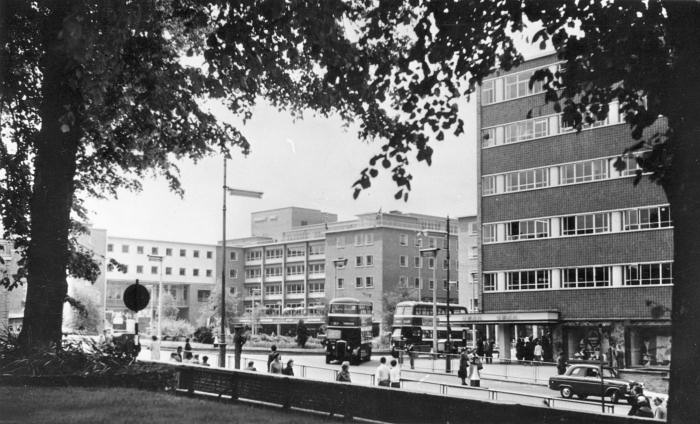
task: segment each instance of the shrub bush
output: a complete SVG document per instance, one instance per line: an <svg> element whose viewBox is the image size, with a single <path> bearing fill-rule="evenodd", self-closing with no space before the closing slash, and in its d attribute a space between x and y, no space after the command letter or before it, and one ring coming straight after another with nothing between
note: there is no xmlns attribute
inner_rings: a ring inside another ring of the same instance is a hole
<svg viewBox="0 0 700 424"><path fill-rule="evenodd" d="M272 336L265 334L260 334L251 336L245 346L248 347L263 347L268 348L273 345L275 345L279 348L297 348L298 345L295 337L285 336ZM322 346L319 339L311 337L306 341L306 348L314 349L315 348L322 348Z"/></svg>
<svg viewBox="0 0 700 424"><path fill-rule="evenodd" d="M173 368L160 364L142 363L134 362L139 350L131 343L100 344L90 337L72 338L64 338L60 349L45 351L24 352L18 346L14 338L3 334L0 338L0 374L3 374L3 383L10 385L26 384L47 385L125 386L161 390L174 387L175 375Z"/></svg>
<svg viewBox="0 0 700 424"><path fill-rule="evenodd" d="M161 331L163 335L169 338L180 338L191 337L194 332L194 326L186 320L176 319L178 320L168 319L163 319L161 325Z"/></svg>

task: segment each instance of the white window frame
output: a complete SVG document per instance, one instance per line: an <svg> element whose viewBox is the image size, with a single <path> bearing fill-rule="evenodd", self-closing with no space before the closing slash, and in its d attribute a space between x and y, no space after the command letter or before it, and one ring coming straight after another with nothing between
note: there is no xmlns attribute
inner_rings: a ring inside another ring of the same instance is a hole
<svg viewBox="0 0 700 424"><path fill-rule="evenodd" d="M609 212L602 212L600 213L596 213L573 215L560 217L560 233L562 237L580 235L606 233L611 231L611 217ZM573 227L567 224L573 224Z"/></svg>
<svg viewBox="0 0 700 424"><path fill-rule="evenodd" d="M612 273L609 266L601 266L599 267L587 267L565 268L561 269L561 284L562 288L587 288L608 287L612 285Z"/></svg>
<svg viewBox="0 0 700 424"><path fill-rule="evenodd" d="M549 219L532 219L534 220L513 221L506 223L506 230L505 241L511 241L540 238L549 238L550 233L549 224ZM518 232L517 234L512 232L517 224Z"/></svg>
<svg viewBox="0 0 700 424"><path fill-rule="evenodd" d="M658 262L654 263L647 263L629 264L624 267L624 286L630 286L664 285L669 285L673 284L673 262ZM668 271L667 276L664 276L664 270ZM657 273L656 277L653 274L655 269ZM633 277L632 273L633 269L636 276Z"/></svg>
<svg viewBox="0 0 700 424"><path fill-rule="evenodd" d="M497 242L497 224L483 224L482 229L482 243L492 243Z"/></svg>
<svg viewBox="0 0 700 424"><path fill-rule="evenodd" d="M656 206L631 209L627 209L623 211L623 222L622 231L633 231L663 228L669 228L673 226L671 214L669 205L663 206Z"/></svg>
<svg viewBox="0 0 700 424"><path fill-rule="evenodd" d="M506 291L526 291L551 289L551 271L548 269L541 269L537 270L527 270L506 272Z"/></svg>

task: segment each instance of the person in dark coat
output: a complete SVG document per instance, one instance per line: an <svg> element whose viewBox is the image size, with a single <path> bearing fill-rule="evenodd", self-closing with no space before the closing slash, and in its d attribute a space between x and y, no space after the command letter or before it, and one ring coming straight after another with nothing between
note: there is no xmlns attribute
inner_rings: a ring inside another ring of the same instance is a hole
<svg viewBox="0 0 700 424"><path fill-rule="evenodd" d="M467 385L466 381L467 375L467 370L469 366L469 359L468 354L466 349L463 349L461 353L458 372L458 376L461 380L462 385Z"/></svg>
<svg viewBox="0 0 700 424"><path fill-rule="evenodd" d="M489 340L485 345L485 353L484 351L485 357L485 362L488 364L492 364L494 346L494 342L493 340Z"/></svg>
<svg viewBox="0 0 700 424"><path fill-rule="evenodd" d="M479 338L477 342L476 349L476 355L480 357L483 357L485 352L483 339Z"/></svg>
<svg viewBox="0 0 700 424"><path fill-rule="evenodd" d="M287 363L285 368L282 370L282 374L285 375L290 376L294 376L293 365L294 362L291 358Z"/></svg>
<svg viewBox="0 0 700 424"><path fill-rule="evenodd" d="M270 371L270 367L271 363L275 360L275 358L279 357L279 352L277 352L277 347L276 345L272 345L270 349L270 353L268 355L267 364L267 368L268 372Z"/></svg>
<svg viewBox="0 0 700 424"><path fill-rule="evenodd" d="M534 343L533 343L531 338L527 338L525 344L524 355L524 359L527 361L533 361L534 357Z"/></svg>
<svg viewBox="0 0 700 424"><path fill-rule="evenodd" d="M566 372L567 366L566 367L567 362L566 357L563 351L560 351L558 356L557 359L557 371L559 375L563 375Z"/></svg>
<svg viewBox="0 0 700 424"><path fill-rule="evenodd" d="M525 357L525 344L522 339L519 338L516 344L516 357L518 361L522 361Z"/></svg>

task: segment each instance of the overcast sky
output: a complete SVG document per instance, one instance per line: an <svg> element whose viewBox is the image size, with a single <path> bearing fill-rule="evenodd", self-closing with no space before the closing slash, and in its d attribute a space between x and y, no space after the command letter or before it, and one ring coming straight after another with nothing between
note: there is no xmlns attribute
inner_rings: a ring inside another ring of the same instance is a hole
<svg viewBox="0 0 700 424"><path fill-rule="evenodd" d="M373 154L379 151L380 143L368 144L357 139L356 128L344 129L339 119L308 116L295 123L289 115L264 105L259 106L253 118L241 129L251 142L251 153L247 158L237 153L228 163L228 186L264 192L263 199L228 197L227 238L250 236L250 212L292 206L310 208L338 214L339 220L349 220L361 213L396 210L444 216L458 217L476 214L476 109L473 102L460 107L465 124L465 134L457 138L451 136L435 143L432 166L412 160L410 170L413 175L412 188L408 202L393 200L396 189L389 173L380 172L370 189L363 191L357 200L352 199L352 185ZM159 240L205 243L215 243L222 238L222 156L215 156L195 164L189 161L180 163L182 185L185 191L183 199L169 191L163 177L143 181L144 191L137 193L122 191L117 200L87 200L93 226L108 230L108 235ZM545 52L529 44L527 39L539 27L528 27L524 34L515 37L516 46L528 58L553 52L550 46ZM222 105L211 105L213 112L222 119L231 122L235 120Z"/></svg>
<svg viewBox="0 0 700 424"><path fill-rule="evenodd" d="M373 182L373 186L354 200L352 185L372 155L379 151L380 143L369 144L358 140L355 128L343 128L340 120L309 116L296 122L287 114L261 104L252 119L242 129L252 144L251 153L247 157L237 154L228 163L228 186L265 192L262 200L228 196L227 238L250 236L250 212L292 206L317 209L338 214L340 220L349 219L360 213L395 210L456 217L476 214L476 161L475 109L473 105L464 106L466 134L436 142L432 166L413 161L410 169L414 177L408 202L394 200L395 186L388 173L381 173ZM195 164L190 161L180 163L182 182L185 193L183 199L169 191L163 177L144 181L144 190L139 193L122 192L117 200L87 200L93 226L108 230L108 235L173 241L214 243L221 239L223 158L215 156ZM223 108L214 107L214 111L224 119L228 119Z"/></svg>

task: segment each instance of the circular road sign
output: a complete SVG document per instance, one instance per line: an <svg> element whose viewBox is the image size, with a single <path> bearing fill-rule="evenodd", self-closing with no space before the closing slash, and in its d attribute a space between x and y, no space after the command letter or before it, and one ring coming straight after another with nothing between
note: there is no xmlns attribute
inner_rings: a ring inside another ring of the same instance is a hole
<svg viewBox="0 0 700 424"><path fill-rule="evenodd" d="M148 304L150 300L150 294L145 286L141 285L137 283L133 284L126 288L123 294L123 300L125 305L132 311L137 312L145 308Z"/></svg>

